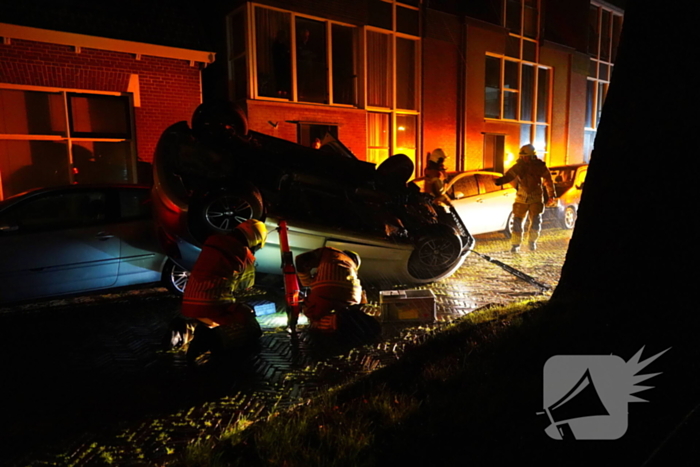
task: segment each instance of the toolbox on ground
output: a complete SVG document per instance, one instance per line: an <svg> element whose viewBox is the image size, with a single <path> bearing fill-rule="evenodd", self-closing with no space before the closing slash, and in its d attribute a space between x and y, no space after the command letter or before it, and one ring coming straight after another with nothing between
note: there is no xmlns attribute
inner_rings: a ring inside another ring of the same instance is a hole
<svg viewBox="0 0 700 467"><path fill-rule="evenodd" d="M431 323L436 320L436 312L435 295L431 290L423 289L413 289L409 290L398 290L380 291L380 305L381 311L380 320L386 322L404 322Z"/></svg>

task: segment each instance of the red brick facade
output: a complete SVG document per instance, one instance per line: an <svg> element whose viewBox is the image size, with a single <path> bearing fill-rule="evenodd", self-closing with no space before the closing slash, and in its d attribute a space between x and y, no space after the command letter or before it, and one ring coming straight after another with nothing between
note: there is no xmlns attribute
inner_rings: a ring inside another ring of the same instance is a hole
<svg viewBox="0 0 700 467"><path fill-rule="evenodd" d="M138 57L132 54L94 49L83 47L76 51L75 47L16 39L12 39L9 44L0 44L0 83L24 86L35 86L90 91L127 92L131 74L137 74L139 81L140 107L134 109L137 155L142 160L150 162L157 142L163 130L174 122L185 120L189 121L194 110L201 101L200 64L190 65L190 61L148 56Z"/></svg>
<svg viewBox="0 0 700 467"><path fill-rule="evenodd" d="M298 140L298 125L294 122L338 125L338 138L346 146L361 160L366 160L367 142L367 130L366 111L361 109L287 103L270 102L259 100L247 100L247 113L249 121L249 129L295 142Z"/></svg>

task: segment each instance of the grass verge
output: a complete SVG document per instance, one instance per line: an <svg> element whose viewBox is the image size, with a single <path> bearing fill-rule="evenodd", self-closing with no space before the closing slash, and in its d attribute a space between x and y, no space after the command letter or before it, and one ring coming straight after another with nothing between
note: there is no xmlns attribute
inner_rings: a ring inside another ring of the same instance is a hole
<svg viewBox="0 0 700 467"><path fill-rule="evenodd" d="M687 419L699 402L697 363L700 359L689 324L698 324L679 315L663 320L649 314L638 320L628 320L631 313L602 306L586 309L562 306L543 301L528 301L502 307L494 307L474 312L405 354L400 361L349 384L331 390L308 403L237 431L236 437L209 443L183 456L178 466L341 466L418 465L513 465L531 460L539 465L683 465L681 455L688 446L677 447L671 442L683 438L672 434L681 431L688 438ZM543 365L554 355L617 355L627 361L647 344L642 360L671 347L672 351L645 369L643 374L662 373L645 385L659 388L637 395L652 402L648 404L629 403L628 429L619 440L563 442L549 438L543 430L550 424L546 416L536 414L543 410Z"/></svg>

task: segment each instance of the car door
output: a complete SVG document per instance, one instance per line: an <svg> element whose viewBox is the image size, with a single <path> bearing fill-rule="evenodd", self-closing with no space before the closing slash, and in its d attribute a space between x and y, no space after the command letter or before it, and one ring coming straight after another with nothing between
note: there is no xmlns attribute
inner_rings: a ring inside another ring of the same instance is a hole
<svg viewBox="0 0 700 467"><path fill-rule="evenodd" d="M452 204L468 230L473 235L488 232L488 221L484 216L488 214L483 203L483 199L479 194L478 184L475 174L471 173L466 173L458 175L449 182L446 192L450 198Z"/></svg>
<svg viewBox="0 0 700 467"><path fill-rule="evenodd" d="M484 232L493 232L505 230L515 197L515 190L509 185L501 186L495 185L495 179L501 176L497 174L475 174L479 188L479 196L477 202L480 206L484 228Z"/></svg>
<svg viewBox="0 0 700 467"><path fill-rule="evenodd" d="M117 285L121 286L160 281L165 257L156 235L156 228L153 217L150 190L142 187L128 187L120 186L111 190L118 208L118 213L109 228L121 240L120 259Z"/></svg>
<svg viewBox="0 0 700 467"><path fill-rule="evenodd" d="M38 194L12 206L0 214L0 225L11 227L0 234L0 299L4 301L20 300L92 290L112 286L116 280L119 260L120 240L104 228L109 216L107 211L106 194L103 190L65 189Z"/></svg>

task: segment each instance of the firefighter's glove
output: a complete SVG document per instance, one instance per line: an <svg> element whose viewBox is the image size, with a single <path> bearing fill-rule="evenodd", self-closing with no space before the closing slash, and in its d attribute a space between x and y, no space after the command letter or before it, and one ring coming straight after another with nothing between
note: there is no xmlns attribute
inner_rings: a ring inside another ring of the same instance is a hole
<svg viewBox="0 0 700 467"><path fill-rule="evenodd" d="M503 185L503 177L500 177L494 180L494 184L497 186L499 186Z"/></svg>

